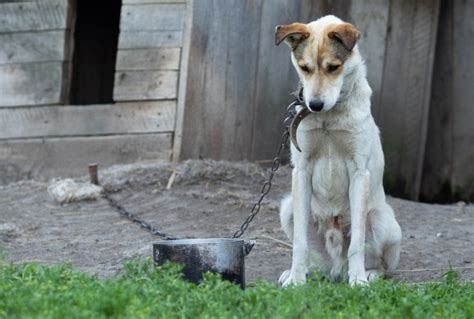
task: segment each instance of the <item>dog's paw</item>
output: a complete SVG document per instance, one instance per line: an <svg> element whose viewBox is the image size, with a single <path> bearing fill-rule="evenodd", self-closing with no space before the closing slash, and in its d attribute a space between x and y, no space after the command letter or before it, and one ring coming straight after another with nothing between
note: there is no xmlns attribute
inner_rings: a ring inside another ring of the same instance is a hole
<svg viewBox="0 0 474 319"><path fill-rule="evenodd" d="M372 282L380 278L383 278L384 274L383 271L376 269L370 269L366 271L367 278L368 282Z"/></svg>
<svg viewBox="0 0 474 319"><path fill-rule="evenodd" d="M365 274L350 275L349 278L349 285L353 287L359 285L361 286L369 284L368 283L367 275L364 273Z"/></svg>
<svg viewBox="0 0 474 319"><path fill-rule="evenodd" d="M281 275L278 280L278 284L281 286L283 286L283 285L290 276L291 272L291 270L289 269L287 270L285 270Z"/></svg>
<svg viewBox="0 0 474 319"><path fill-rule="evenodd" d="M282 287L286 287L292 285L298 285L305 284L306 282L306 273L304 272L292 272L291 270L287 270L283 272L278 281L279 283Z"/></svg>

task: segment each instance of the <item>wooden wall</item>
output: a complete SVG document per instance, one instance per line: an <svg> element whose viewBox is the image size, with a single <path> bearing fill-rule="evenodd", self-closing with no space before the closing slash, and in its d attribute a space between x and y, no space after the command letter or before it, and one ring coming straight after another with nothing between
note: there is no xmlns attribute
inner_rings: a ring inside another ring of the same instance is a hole
<svg viewBox="0 0 474 319"><path fill-rule="evenodd" d="M117 61L114 92L114 100L118 101L171 99L176 100L177 96L179 70L181 50L183 43L184 24L186 16L186 1L140 0L124 0L122 6L119 45L117 56Z"/></svg>
<svg viewBox="0 0 474 319"><path fill-rule="evenodd" d="M472 18L474 14L474 1L456 1L442 0L440 22L433 80L432 100L429 119L429 125L423 174L422 193L423 199L433 201L449 201L454 198L474 201L474 62L474 22Z"/></svg>
<svg viewBox="0 0 474 319"><path fill-rule="evenodd" d="M382 84L379 100L373 105L377 108L376 115L376 120L381 129L386 162L385 185L393 195L407 197L413 199L418 199L420 190L426 140L428 116L429 112L432 74L439 12L439 1L425 0L392 0L390 4L390 13L388 23Z"/></svg>
<svg viewBox="0 0 474 319"><path fill-rule="evenodd" d="M0 107L53 104L60 104L64 102L67 91L67 82L70 59L70 54L67 43L71 34L71 27L73 20L68 9L68 2L64 0L46 0L44 1L16 1L12 2L2 1L0 5L0 102Z"/></svg>
<svg viewBox="0 0 474 319"><path fill-rule="evenodd" d="M355 24L362 32L360 47L366 59L369 81L374 91L372 111L381 129L386 158L386 185L391 194L417 199L421 193L423 199L452 198L452 194L462 194L459 198L474 198L472 117L472 46L469 41L474 31L470 16L474 11L474 4L466 1L432 0L389 0L343 1L321 0L122 0L120 28L113 95L114 103L99 105L67 105L70 94L71 59L74 48L75 0L2 0L0 4L0 183L27 177L76 175L83 172L87 162L97 161L103 166L140 160L173 160L199 158L262 160L271 159L277 147L287 103L293 98L288 94L296 88L297 80L286 47L274 47L274 26L297 21L309 22L325 14L333 13ZM438 16L441 11L441 21L438 29Z"/></svg>
<svg viewBox="0 0 474 319"><path fill-rule="evenodd" d="M439 8L439 1L422 0L316 1L264 0L233 0L223 1L201 0L194 6L190 46L189 66L187 70L187 87L181 151L181 158L193 158L246 159L259 160L272 158L278 143L287 104L291 99L289 93L297 86L297 78L290 64L290 54L286 47L274 47L274 29L276 25L299 21L308 22L326 14L333 13L354 24L363 32L360 47L367 61L369 81L374 91L373 102L373 113L381 129L387 161L387 185L395 195L418 198L421 181L430 97L431 78Z"/></svg>
<svg viewBox="0 0 474 319"><path fill-rule="evenodd" d="M26 178L72 176L86 173L88 163L97 161L103 168L114 164L148 160L169 161L171 157L177 110L178 81L184 35L186 12L186 0L123 0L114 89L114 103L86 105L67 105L72 53L74 46L74 24L77 0L47 0L27 1L9 0L0 2L0 183Z"/></svg>

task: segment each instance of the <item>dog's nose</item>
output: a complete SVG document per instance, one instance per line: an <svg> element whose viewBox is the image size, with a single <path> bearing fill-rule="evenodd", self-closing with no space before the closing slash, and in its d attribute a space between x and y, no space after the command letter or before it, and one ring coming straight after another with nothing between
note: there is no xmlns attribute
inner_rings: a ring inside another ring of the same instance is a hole
<svg viewBox="0 0 474 319"><path fill-rule="evenodd" d="M322 110L324 106L324 103L322 101L316 100L311 100L309 104L309 106L310 110L314 112L318 112Z"/></svg>

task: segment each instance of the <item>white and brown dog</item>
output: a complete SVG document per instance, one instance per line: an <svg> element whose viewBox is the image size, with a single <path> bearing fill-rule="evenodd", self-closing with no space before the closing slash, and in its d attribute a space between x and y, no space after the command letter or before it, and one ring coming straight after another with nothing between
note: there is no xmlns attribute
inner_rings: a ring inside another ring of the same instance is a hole
<svg viewBox="0 0 474 319"><path fill-rule="evenodd" d="M298 129L293 128L296 135L291 150L293 168L292 183L292 193L282 201L280 216L283 229L293 244L292 267L281 275L279 281L283 286L304 283L308 273L313 267L329 274L334 278L348 279L350 284L365 283L384 274L386 270L393 270L398 263L401 238L401 230L391 207L387 204L383 184L384 158L378 129L371 114L370 105L371 89L366 78L366 67L358 49L359 31L351 24L345 23L335 16L326 16L308 24L296 23L278 26L276 30L276 44L285 41L291 49L291 60L299 76L303 90L304 108L299 110L301 120Z"/></svg>

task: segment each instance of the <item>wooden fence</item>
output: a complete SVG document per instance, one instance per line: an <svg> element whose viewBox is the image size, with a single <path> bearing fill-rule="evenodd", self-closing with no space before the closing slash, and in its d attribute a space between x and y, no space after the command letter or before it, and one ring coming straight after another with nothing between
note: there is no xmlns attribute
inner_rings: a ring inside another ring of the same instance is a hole
<svg viewBox="0 0 474 319"><path fill-rule="evenodd" d="M473 194L472 182L467 181L455 170L441 175L436 172L440 167L464 163L458 170L472 163L472 126L465 117L473 110L464 101L468 101L472 91L467 88L472 73L467 70L450 74L457 87L449 93L458 96L457 107L461 112L450 118L450 124L441 124L439 115L430 111L436 38L450 42L473 31L465 7L474 8L472 3L457 1L450 13L443 1L443 23L453 23L447 19L456 19L456 29L451 34L437 33L441 1L423 0L386 0L350 1L233 0L223 1L201 0L194 3L188 64L181 150L181 158L211 158L235 160L245 159L256 160L270 159L274 154L282 129L282 121L285 116L285 107L291 99L289 93L296 88L297 80L295 72L290 64L289 53L286 48L275 47L273 37L275 25L298 21L308 22L327 14L332 13L356 25L362 31L360 46L367 63L369 81L374 91L372 110L377 123L381 128L386 160L385 184L391 194L418 200L422 189L426 199L439 189L440 181L470 189L468 193ZM472 46L461 48L461 41L450 49L456 51L456 56L442 47L451 45L442 40L437 59L442 59L450 71L456 68L458 54L472 69ZM441 128L446 125L454 126L459 136L471 138L456 143L459 148L454 155L434 141L443 135L445 140L453 140ZM450 114L448 96L443 94L442 98L435 100L435 106ZM440 80L435 71L435 90L446 92L446 79ZM463 155L462 147L471 149L469 156ZM460 77L468 78L461 84ZM446 156L450 157L447 163L443 161ZM460 128L455 124L464 121Z"/></svg>
<svg viewBox="0 0 474 319"><path fill-rule="evenodd" d="M91 0L4 0L0 2L0 183L28 177L80 175L88 162L96 161L105 166L142 160L177 160L191 158L207 158L237 160L264 160L272 158L278 143L286 106L298 82L287 48L274 46L274 29L276 25L297 21L308 22L331 13L355 24L363 34L359 45L368 65L368 78L373 89L372 110L381 131L386 160L386 185L389 193L410 198L431 200L474 199L474 133L472 121L474 117L473 63L474 1L424 0L163 0L124 0L110 3L120 6L114 28L119 29L115 64L110 62L110 96L103 101L86 105L72 105L77 97L74 77L80 69L74 57L82 51L90 55L87 43L82 46L77 35L77 5L94 4ZM88 82L87 76L76 83Z"/></svg>
<svg viewBox="0 0 474 319"><path fill-rule="evenodd" d="M443 0L442 2L434 71L426 148L423 172L422 190L421 191L422 199L432 201L450 201L454 198L474 201L474 62L474 6L474 1L453 1Z"/></svg>

